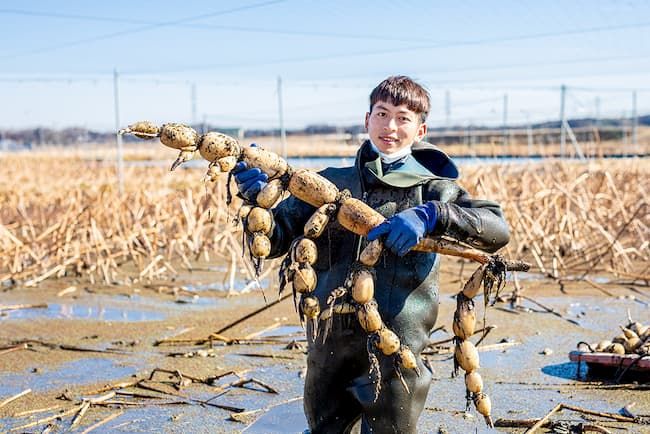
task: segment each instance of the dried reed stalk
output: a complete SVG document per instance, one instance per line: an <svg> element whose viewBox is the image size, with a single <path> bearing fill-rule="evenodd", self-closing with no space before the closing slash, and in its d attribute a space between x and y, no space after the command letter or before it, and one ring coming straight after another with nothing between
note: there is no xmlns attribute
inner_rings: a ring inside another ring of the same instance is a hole
<svg viewBox="0 0 650 434"><path fill-rule="evenodd" d="M238 266L253 280L254 272L250 264L241 257L241 231L231 223L239 205L236 201L226 210L226 176L214 184L202 184L200 172L188 170L169 173L165 167L129 167L125 172L125 194L120 196L116 184L114 167L83 158L83 154L33 153L28 155L6 155L0 180L0 280L14 279L35 285L49 278L73 275L108 283L125 278L152 279L175 273L175 262L190 270L193 260L223 261L231 267L226 279L232 288L232 271ZM646 186L650 184L650 162L645 160L627 161L607 161L585 163L553 162L526 166L516 165L465 169L461 184L475 196L493 199L501 203L511 227L511 243L507 248L512 255L533 262L537 271L557 279L609 273L622 277L650 280L645 264L650 260L650 211ZM156 146L152 156L162 151Z"/></svg>

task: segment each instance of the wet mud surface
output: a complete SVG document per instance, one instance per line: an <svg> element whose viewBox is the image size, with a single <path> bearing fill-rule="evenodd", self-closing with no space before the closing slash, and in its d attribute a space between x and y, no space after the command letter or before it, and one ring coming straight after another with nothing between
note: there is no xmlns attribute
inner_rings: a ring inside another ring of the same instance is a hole
<svg viewBox="0 0 650 434"><path fill-rule="evenodd" d="M246 293L229 294L223 283L223 268L215 267L180 275L175 282L105 286L65 280L47 281L35 288L0 287L1 306L39 305L0 311L0 432L41 432L50 425L50 432L81 432L100 422L93 432L197 432L293 433L307 429L302 407L302 389L305 370L305 336L290 298L224 332L221 339L196 343L235 320L265 305L264 295L245 279L237 280L235 288ZM525 295L556 312L551 314L533 302L523 300L524 309L512 310L506 302L487 309L487 324L496 325L481 345L501 345L480 353L481 372L493 404L493 419L526 419L542 417L560 402L602 412L615 413L632 402L634 414L650 415L650 389L627 378L624 385L615 385L612 376L593 377L587 366L570 362L568 356L579 341L594 342L616 336L629 315L646 323L650 322L650 289L604 283L611 297L584 283L567 284L563 294L556 283L533 277L521 280ZM487 428L475 410L465 413L465 393L463 377L451 378L453 363L449 353L427 356L435 374L417 432L445 432L450 433L525 432L525 428ZM432 342L450 338L455 293L459 287L456 262L449 261L442 265L452 272L443 273L441 306L438 324L447 328L431 335ZM121 382L118 393L101 404L93 405L73 427L74 410L83 398L101 397ZM593 418L612 432L650 432L650 426ZM274 277L261 282L267 301L277 300ZM587 423L583 415L564 410L553 418ZM124 385L143 379L157 392ZM32 391L2 406L2 402L27 389ZM225 344L228 338L247 338L240 344ZM158 342L167 339L186 339L173 345ZM68 414L58 420L53 417L67 410ZM61 291L75 285L75 291ZM24 427L48 418L52 420ZM511 282L503 291L512 291Z"/></svg>

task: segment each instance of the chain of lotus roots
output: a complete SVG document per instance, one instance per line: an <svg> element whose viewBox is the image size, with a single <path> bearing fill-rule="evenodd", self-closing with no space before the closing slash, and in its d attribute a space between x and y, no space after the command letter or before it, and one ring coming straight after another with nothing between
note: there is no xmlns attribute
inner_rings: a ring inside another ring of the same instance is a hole
<svg viewBox="0 0 650 434"><path fill-rule="evenodd" d="M269 181L256 197L253 206L244 205L240 210L239 217L243 221L251 255L259 262L270 254L271 244L269 237L273 228L272 209L287 190L299 199L317 208L305 225L302 236L293 241L290 250L280 268L280 293L288 283L292 284L296 306L302 321L310 321L312 342L320 334L319 323L323 321L323 339L327 338L334 313L356 315L361 327L368 334L367 347L371 367L369 373L375 377L375 401L380 393L381 378L378 356L392 357L397 375L405 389L409 390L400 369L411 369L420 374L415 355L383 321L374 298L375 276L374 267L382 253L383 247L379 239L367 244L353 265L343 285L333 290L327 300L327 309L322 312L319 301L313 294L318 279L313 267L318 255L315 239L322 235L329 222L335 217L341 226L363 237L373 228L385 220L383 216L363 202L350 196L349 192L340 192L333 183L314 172L307 170L293 170L286 161L274 153L258 147L243 147L233 138L215 131L200 135L192 128L183 124L171 123L159 127L151 122L144 121L131 125L119 133L129 133L144 139L159 137L164 145L180 150L179 156L172 165L171 170L193 157L197 150L209 163L207 177L213 181L223 172L230 173L238 161L245 161L249 167L257 167L268 175ZM502 286L505 270L527 271L528 264L518 261L508 261L496 255L492 256L454 242L426 238L412 250L440 253L474 259L482 264L471 277L457 298L457 307L453 324L456 341L454 372L460 367L466 372L467 403L473 402L488 424L492 424L490 399L483 391L483 382L478 372L479 362L477 349L468 339L474 332L476 320L473 298L483 285L486 304L495 281L498 289Z"/></svg>

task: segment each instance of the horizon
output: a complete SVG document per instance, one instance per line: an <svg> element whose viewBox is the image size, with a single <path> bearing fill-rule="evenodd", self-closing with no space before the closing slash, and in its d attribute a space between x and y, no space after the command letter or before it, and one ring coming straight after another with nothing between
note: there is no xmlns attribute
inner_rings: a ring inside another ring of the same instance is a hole
<svg viewBox="0 0 650 434"><path fill-rule="evenodd" d="M64 131L77 129L99 134L115 134L114 129L103 130L88 128L78 125L70 125L55 129L45 126L31 126L14 129L0 129L0 133L15 133L39 130ZM468 129L473 129L477 131L486 130L494 131L503 129L501 125L467 124L469 125L457 125L429 127L427 131L445 132L463 134ZM310 133L305 130L317 128L331 128L345 130L363 128L363 123L342 125L338 124L316 123L294 128L286 128L287 134L299 133L314 134L323 134L318 132ZM518 124L512 123L507 126L507 130L523 130L529 127L534 130L547 128L560 129L560 125L550 127L546 124L560 123L559 118L535 122ZM606 123L619 122L624 124L631 120L627 118L604 118L585 117L581 118L567 118L567 122L574 128L582 128L571 124L586 122L596 123L594 122ZM280 129L276 126L271 126L267 128L232 128L210 123L204 125L209 129L221 131L232 129L240 129L244 132L266 132L277 133ZM637 115L639 129L650 127L650 112L646 114L641 113ZM610 128L619 129L629 127L625 125L599 125L599 129L604 130ZM204 124L198 123L188 125L200 129ZM648 125L642 122L648 120Z"/></svg>

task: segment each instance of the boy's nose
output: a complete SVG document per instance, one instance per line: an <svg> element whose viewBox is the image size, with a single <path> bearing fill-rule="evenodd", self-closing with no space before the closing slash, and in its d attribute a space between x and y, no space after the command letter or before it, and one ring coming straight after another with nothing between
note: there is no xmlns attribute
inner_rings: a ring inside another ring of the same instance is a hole
<svg viewBox="0 0 650 434"><path fill-rule="evenodd" d="M389 118L384 127L384 129L391 131L395 131L397 128L397 123L395 119L393 118Z"/></svg>

